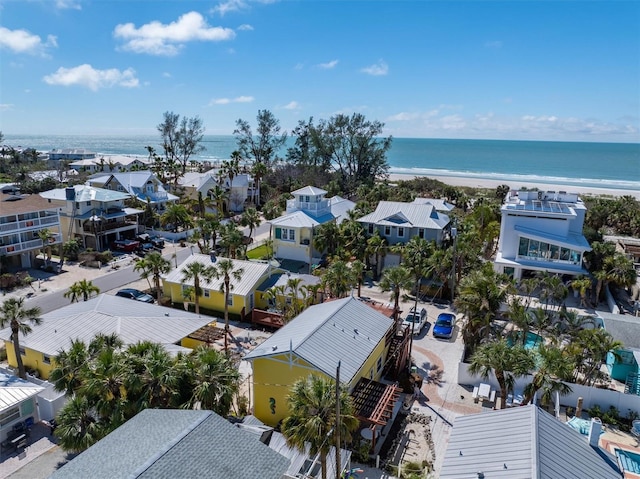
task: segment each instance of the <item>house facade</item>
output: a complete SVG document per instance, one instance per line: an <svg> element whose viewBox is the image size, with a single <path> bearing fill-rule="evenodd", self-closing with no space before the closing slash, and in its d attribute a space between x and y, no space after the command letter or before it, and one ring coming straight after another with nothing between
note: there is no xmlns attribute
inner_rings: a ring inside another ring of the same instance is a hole
<svg viewBox="0 0 640 479"><path fill-rule="evenodd" d="M53 207L57 207L60 212L60 221L62 229L63 240L66 241L71 238L79 238L84 248L92 248L98 251L109 249L111 242L122 239L135 237L140 228L138 220L142 210L125 207L125 201L131 197L128 193L104 189L86 185L76 185L71 187L50 190L39 194Z"/></svg>
<svg viewBox="0 0 640 479"><path fill-rule="evenodd" d="M640 322L636 317L626 314L625 315L598 311L597 325L604 328L611 336L615 340L619 341L623 344L622 348L614 352L607 352L606 365L611 378L625 384L625 393L634 394L640 396Z"/></svg>
<svg viewBox="0 0 640 479"><path fill-rule="evenodd" d="M231 290L228 301L228 311L232 316L243 318L250 314L256 306L256 290L270 275L280 272L267 263L230 259L233 264L233 271L243 270L239 280L231 276ZM194 281L183 281L184 271L192 262L197 262L206 267L215 266L218 259L215 255L193 254L175 269L163 278L163 285L164 295L170 297L173 303L183 304L187 301L193 303L193 299L184 298L186 291L194 287ZM199 297L199 308L222 315L225 310L225 297L223 289L223 278L215 278L210 281L200 279L200 285L203 294Z"/></svg>
<svg viewBox="0 0 640 479"><path fill-rule="evenodd" d="M69 167L79 172L98 173L108 173L132 171L148 169L151 165L150 161L146 158L126 155L104 155L96 156L95 153L93 157L83 158L76 160L69 164Z"/></svg>
<svg viewBox="0 0 640 479"><path fill-rule="evenodd" d="M240 212L244 211L245 205L259 196L259 188L252 176L246 173L241 173L234 176L232 182L227 174L222 174L220 169L212 169L203 173L195 172L188 172L178 180L179 186L184 190L185 196L193 200L197 200L200 193L202 197L214 200L210 192L217 185L221 187L225 190L226 194L224 205L225 212L231 211L236 212ZM215 211L214 207L211 212Z"/></svg>
<svg viewBox="0 0 640 479"><path fill-rule="evenodd" d="M4 442L12 432L14 427L21 424L29 423L32 425L40 420L37 395L46 388L19 378L9 373L8 371L0 370L0 442Z"/></svg>
<svg viewBox="0 0 640 479"><path fill-rule="evenodd" d="M323 252L315 249L313 245L314 227L333 221L339 224L347 217L347 213L355 207L355 203L337 196L326 198L327 191L311 186L307 186L292 192L294 198L287 201L285 214L268 222L271 224L274 254L277 258L293 260L311 264L320 261Z"/></svg>
<svg viewBox="0 0 640 479"><path fill-rule="evenodd" d="M168 193L164 186L156 176L155 174L146 170L121 173L114 173L106 175L101 175L90 178L87 182L88 185L113 191L124 192L136 198L144 204L150 203L153 209L159 213L163 212L168 204L176 202L179 198L172 194Z"/></svg>
<svg viewBox="0 0 640 479"><path fill-rule="evenodd" d="M576 193L545 191L526 191L509 191L501 210L501 227L497 254L494 263L494 269L498 272L507 274L518 280L541 271L546 271L552 274L575 276L588 273L583 264L584 253L591 250L588 242L582 234L586 208Z"/></svg>
<svg viewBox="0 0 640 479"><path fill-rule="evenodd" d="M61 221L58 207L50 204L43 198L38 195L1 194L0 199L0 257L7 263L2 269L14 270L32 268L35 264L35 257L41 251L58 245L62 242ZM49 236L45 243L39 236L39 231L49 230Z"/></svg>
<svg viewBox="0 0 640 479"><path fill-rule="evenodd" d="M382 376L391 341L395 334L394 321L377 312L356 298L349 297L312 306L308 308L248 354L245 359L251 362L253 373L253 405L254 415L266 424L273 426L289 415L287 396L295 381L313 374L336 380L336 368L340 362L340 381L351 393L361 379L379 381Z"/></svg>
<svg viewBox="0 0 640 479"><path fill-rule="evenodd" d="M67 160L74 161L78 161L88 159L93 159L96 157L96 153L92 151L86 149L80 148L64 148L60 149L53 149L48 152L48 156L49 160L54 161Z"/></svg>
<svg viewBox="0 0 640 479"><path fill-rule="evenodd" d="M79 339L87 344L93 340L97 334L117 334L127 346L142 341L148 341L161 344L172 353L190 351L189 347L183 343L190 334L209 324L211 318L204 318L195 314L107 294L101 294L86 301L77 302L42 315L40 324L32 327L32 333L20 337L20 352L25 369L37 371L40 378L47 379L55 365L55 358L61 350L69 350L72 340ZM10 328L0 329L0 340L4 341L9 367L17 367Z"/></svg>

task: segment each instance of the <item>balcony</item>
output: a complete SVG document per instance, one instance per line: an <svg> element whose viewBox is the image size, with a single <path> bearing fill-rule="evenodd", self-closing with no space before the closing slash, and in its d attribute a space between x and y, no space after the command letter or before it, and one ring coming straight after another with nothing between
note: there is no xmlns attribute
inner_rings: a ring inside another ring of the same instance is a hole
<svg viewBox="0 0 640 479"><path fill-rule="evenodd" d="M325 199L319 202L301 202L296 199L287 200L286 207L286 212L291 213L300 210L317 217L330 213L329 201Z"/></svg>
<svg viewBox="0 0 640 479"><path fill-rule="evenodd" d="M88 222L83 225L83 231L86 233L95 234L99 235L106 232L109 232L123 228L127 229L133 227L137 227L138 223L133 221L125 221L114 223L104 223L100 221L95 221L94 224Z"/></svg>
<svg viewBox="0 0 640 479"><path fill-rule="evenodd" d="M14 231L38 229L42 229L50 225L55 225L59 224L59 220L57 215L53 215L44 217L31 219L8 223L0 224L0 232L10 232Z"/></svg>
<svg viewBox="0 0 640 479"><path fill-rule="evenodd" d="M28 251L39 249L42 249L42 241L39 239L33 239L35 240L24 241L8 245L0 246L0 255L13 255ZM49 245L52 245L60 243L62 239L60 234L55 234L50 237Z"/></svg>
<svg viewBox="0 0 640 479"><path fill-rule="evenodd" d="M161 201L167 201L168 199L168 195L166 191L148 192L146 191L141 194L144 198L148 197L150 201L154 202Z"/></svg>

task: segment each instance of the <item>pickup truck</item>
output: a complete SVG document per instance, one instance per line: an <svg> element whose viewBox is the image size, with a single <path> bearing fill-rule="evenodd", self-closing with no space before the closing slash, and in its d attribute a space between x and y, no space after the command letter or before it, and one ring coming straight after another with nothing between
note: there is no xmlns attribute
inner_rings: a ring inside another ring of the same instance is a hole
<svg viewBox="0 0 640 479"><path fill-rule="evenodd" d="M164 238L146 233L142 233L135 238L142 243L151 243L155 249L160 249L164 248L165 242Z"/></svg>
<svg viewBox="0 0 640 479"><path fill-rule="evenodd" d="M133 252L137 250L140 245L140 241L128 240L117 240L112 243L112 248L117 251L129 252Z"/></svg>

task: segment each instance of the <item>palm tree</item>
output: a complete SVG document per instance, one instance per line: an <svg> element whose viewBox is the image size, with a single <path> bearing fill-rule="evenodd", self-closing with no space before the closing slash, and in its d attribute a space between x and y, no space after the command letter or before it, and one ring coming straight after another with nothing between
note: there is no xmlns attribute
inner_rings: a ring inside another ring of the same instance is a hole
<svg viewBox="0 0 640 479"><path fill-rule="evenodd" d="M306 378L301 378L293 384L288 399L290 415L282 421L281 431L288 445L304 452L308 445L311 456L319 453L322 473L322 478L327 478L327 456L331 448L331 436L336 430L340 430L340 438L349 444L351 440L351 434L358 428L359 422L354 416L354 408L350 397L345 389L341 387L339 396L340 406L340 417L336 419L336 386L333 380L311 374Z"/></svg>
<svg viewBox="0 0 640 479"><path fill-rule="evenodd" d="M214 266L206 266L202 263L198 261L192 261L185 266L182 270L182 275L181 282L186 283L193 282L194 286L194 295L195 313L199 315L199 298L202 294L201 281L210 282L216 275L216 270Z"/></svg>
<svg viewBox="0 0 640 479"><path fill-rule="evenodd" d="M536 371L531 382L525 387L523 405L528 404L533 398L538 391L542 390L541 404L551 404L553 393L557 392L561 395L567 395L572 391L571 387L561 381L570 379L574 366L568 355L558 348L541 344L537 350Z"/></svg>
<svg viewBox="0 0 640 479"><path fill-rule="evenodd" d="M191 216L186 207L182 204L169 204L161 216L160 221L163 226L171 225L173 232L178 232L180 227L186 228L192 224Z"/></svg>
<svg viewBox="0 0 640 479"><path fill-rule="evenodd" d="M100 288L94 285L93 285L92 281L88 281L85 279L81 280L73 283L69 288L63 295L66 298L71 298L71 303L79 301L79 298L82 297L83 301L87 301L93 293L98 294L100 293Z"/></svg>
<svg viewBox="0 0 640 479"><path fill-rule="evenodd" d="M363 262L359 260L355 260L350 263L350 267L356 280L357 286L357 296L361 298L361 288L366 272L366 266Z"/></svg>
<svg viewBox="0 0 640 479"><path fill-rule="evenodd" d="M340 240L339 228L335 221L329 221L331 222L324 223L314 229L313 236L313 246L318 252L325 253L330 257L334 256L336 254Z"/></svg>
<svg viewBox="0 0 640 479"><path fill-rule="evenodd" d="M337 260L332 262L328 267L322 276L321 283L330 296L337 298L342 298L348 295L355 283L353 272L345 262L341 260Z"/></svg>
<svg viewBox="0 0 640 479"><path fill-rule="evenodd" d="M256 184L256 188L254 189L255 195L254 202L256 206L260 206L260 187L261 179L265 177L268 171L266 166L263 162L257 161L253 163L252 170L252 174L254 178Z"/></svg>
<svg viewBox="0 0 640 479"><path fill-rule="evenodd" d="M367 240L366 255L375 257L374 278L376 279L380 276L381 263L381 258L385 256L388 248L388 244L386 239L381 236L377 230L375 230L374 234Z"/></svg>
<svg viewBox="0 0 640 479"><path fill-rule="evenodd" d="M223 226L221 233L220 245L225 248L227 257L236 258L239 248L241 248L243 244L243 235L234 222L230 222Z"/></svg>
<svg viewBox="0 0 640 479"><path fill-rule="evenodd" d="M154 281L154 286L158 304L160 304L162 293L160 282L161 276L167 274L171 271L172 267L171 261L166 259L158 252L153 252L148 254L143 258L137 260L134 267L134 271L142 271L141 277L146 277L151 276Z"/></svg>
<svg viewBox="0 0 640 479"><path fill-rule="evenodd" d="M254 229L258 227L261 223L261 218L259 212L255 208L251 207L245 210L242 214L241 218L241 222L242 226L249 227L249 238L251 238L253 234Z"/></svg>
<svg viewBox="0 0 640 479"><path fill-rule="evenodd" d="M46 266L51 258L51 248L49 245L50 238L52 238L52 232L47 228L42 229L37 232L38 237L42 242L42 248L43 258Z"/></svg>
<svg viewBox="0 0 640 479"><path fill-rule="evenodd" d="M219 185L217 184L212 188L208 192L209 197L213 200L216 205L217 213L220 217L224 215L224 206L228 197L227 191Z"/></svg>
<svg viewBox="0 0 640 479"><path fill-rule="evenodd" d="M581 275L571 281L571 286L574 290L579 292L581 300L580 306L585 308L589 307L587 295L588 290L592 287L592 282L590 278Z"/></svg>
<svg viewBox="0 0 640 479"><path fill-rule="evenodd" d="M124 353L124 359L127 367L125 383L130 399L136 398L135 409L140 410L147 408L161 408L171 404L179 379L176 368L176 362L161 344L146 341L130 345Z"/></svg>
<svg viewBox="0 0 640 479"><path fill-rule="evenodd" d="M41 320L40 316L41 312L39 307L26 308L24 302L24 297L19 298L10 298L5 301L0 309L0 328L4 328L8 326L11 328L11 338L13 345L19 377L25 380L26 374L20 351L19 336L21 332L25 336L33 330L27 323L27 321L35 325L40 324Z"/></svg>
<svg viewBox="0 0 640 479"><path fill-rule="evenodd" d="M480 375L482 378L487 379L490 373L494 373L500 388L501 394L501 409L506 408L506 399L509 391L512 390L515 383L515 379L525 375L534 368L535 364L534 358L529 351L519 346L510 346L505 339L498 341L484 344L477 349L471 358L469 370L472 374Z"/></svg>
<svg viewBox="0 0 640 479"><path fill-rule="evenodd" d="M72 339L70 348L67 350L61 350L55 358L55 366L52 370L49 376L49 381L53 383L56 391L64 392L70 396L78 389L82 382L82 376L84 368L88 367L88 363L91 358L91 353L85 343L78 339Z"/></svg>
<svg viewBox="0 0 640 479"><path fill-rule="evenodd" d="M403 266L395 266L386 269L384 272L379 284L380 287L383 292L392 292L391 298L394 302L394 319L398 323L400 310L399 305L401 291L404 289L410 289L413 284L413 280L410 271Z"/></svg>
<svg viewBox="0 0 640 479"><path fill-rule="evenodd" d="M83 451L94 444L105 436L109 432L108 425L99 418L89 399L85 396L73 396L65 405L58 414L57 418L58 426L54 432L59 441L60 446L66 451L75 453Z"/></svg>
<svg viewBox="0 0 640 479"><path fill-rule="evenodd" d="M234 285L231 282L232 278L235 281L240 282L244 273L244 269L236 266L232 260L228 259L220 259L213 268L213 277L223 280L221 289L224 294L224 299L225 303L224 308L225 330L225 353L228 353L228 337L230 333L229 324L229 316L228 312L230 292L234 289Z"/></svg>
<svg viewBox="0 0 640 479"><path fill-rule="evenodd" d="M622 342L613 339L610 333L602 328L594 329L590 328L581 330L578 334L576 339L567 346L567 350L576 366L574 373L574 382L579 382L590 386L602 379L601 368L608 354L619 356L618 351L623 347Z"/></svg>

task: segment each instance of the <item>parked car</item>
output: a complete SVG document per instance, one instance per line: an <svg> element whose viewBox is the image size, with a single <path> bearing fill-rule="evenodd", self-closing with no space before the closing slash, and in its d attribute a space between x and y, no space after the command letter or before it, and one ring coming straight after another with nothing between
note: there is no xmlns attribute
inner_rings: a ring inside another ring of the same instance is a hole
<svg viewBox="0 0 640 479"><path fill-rule="evenodd" d="M139 241L130 240L117 240L112 242L112 248L117 251L128 252L133 252L138 249L140 245Z"/></svg>
<svg viewBox="0 0 640 479"><path fill-rule="evenodd" d="M151 235L147 233L142 233L135 238L142 243L151 243L154 248L160 249L164 248L165 244L165 239L160 236L155 235Z"/></svg>
<svg viewBox="0 0 640 479"><path fill-rule="evenodd" d="M403 326L407 326L409 328L413 327L413 335L419 335L424 327L427 323L427 312L425 308L423 308L418 311L414 308L412 308L404 319L403 322Z"/></svg>
<svg viewBox="0 0 640 479"><path fill-rule="evenodd" d="M436 322L433 328L433 337L439 338L450 339L453 335L455 324L456 315L449 313L440 313L437 318Z"/></svg>
<svg viewBox="0 0 640 479"><path fill-rule="evenodd" d="M139 290L130 288L119 290L116 294L116 296L132 299L148 303L154 303L154 298L150 295Z"/></svg>
<svg viewBox="0 0 640 479"><path fill-rule="evenodd" d="M155 249L154 245L150 242L141 242L139 247L138 248L137 252L138 254L143 256L147 253L152 251Z"/></svg>

